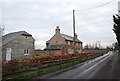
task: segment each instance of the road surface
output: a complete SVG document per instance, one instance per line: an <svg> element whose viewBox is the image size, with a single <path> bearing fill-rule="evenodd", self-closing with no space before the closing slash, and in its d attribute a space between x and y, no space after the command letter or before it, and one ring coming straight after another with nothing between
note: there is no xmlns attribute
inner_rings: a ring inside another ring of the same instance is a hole
<svg viewBox="0 0 120 81"><path fill-rule="evenodd" d="M114 52L110 52L102 56L89 61L86 63L84 63L84 64L77 67L73 69L71 69L67 71L60 73L59 73L49 76L42 78L41 76L40 79L119 79L120 81L120 54Z"/></svg>

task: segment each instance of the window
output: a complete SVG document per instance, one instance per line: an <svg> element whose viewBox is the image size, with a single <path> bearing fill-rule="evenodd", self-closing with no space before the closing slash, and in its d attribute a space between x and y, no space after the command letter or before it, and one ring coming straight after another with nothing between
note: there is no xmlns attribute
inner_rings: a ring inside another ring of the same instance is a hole
<svg viewBox="0 0 120 81"><path fill-rule="evenodd" d="M28 49L24 49L24 55L29 55L29 50Z"/></svg>
<svg viewBox="0 0 120 81"><path fill-rule="evenodd" d="M70 41L68 41L68 45L70 45Z"/></svg>
<svg viewBox="0 0 120 81"><path fill-rule="evenodd" d="M6 48L6 61L12 60L11 59L11 51L12 53L11 48Z"/></svg>
<svg viewBox="0 0 120 81"><path fill-rule="evenodd" d="M81 46L80 42L79 45L80 46Z"/></svg>
<svg viewBox="0 0 120 81"><path fill-rule="evenodd" d="M71 43L74 45L74 42Z"/></svg>
<svg viewBox="0 0 120 81"><path fill-rule="evenodd" d="M78 43L75 44L78 45Z"/></svg>

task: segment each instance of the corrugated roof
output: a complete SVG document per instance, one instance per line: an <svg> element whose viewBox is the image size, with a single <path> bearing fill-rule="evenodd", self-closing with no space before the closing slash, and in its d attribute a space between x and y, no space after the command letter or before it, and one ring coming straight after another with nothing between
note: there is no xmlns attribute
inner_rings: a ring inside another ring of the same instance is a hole
<svg viewBox="0 0 120 81"><path fill-rule="evenodd" d="M74 39L73 37L65 34L61 34L62 36L65 40L74 41ZM77 42L83 42L78 39L75 40Z"/></svg>
<svg viewBox="0 0 120 81"><path fill-rule="evenodd" d="M25 31L17 31L19 32L14 32L6 34L7 35L2 36L2 45L3 45L13 40L19 36L22 35L33 36Z"/></svg>
<svg viewBox="0 0 120 81"><path fill-rule="evenodd" d="M65 44L61 44L57 43L55 44L50 44L43 50L59 50L63 48Z"/></svg>

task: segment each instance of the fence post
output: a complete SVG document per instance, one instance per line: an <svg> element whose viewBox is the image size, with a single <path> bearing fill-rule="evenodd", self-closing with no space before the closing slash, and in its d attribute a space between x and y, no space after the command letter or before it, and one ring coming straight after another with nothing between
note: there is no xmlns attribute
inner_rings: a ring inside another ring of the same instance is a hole
<svg viewBox="0 0 120 81"><path fill-rule="evenodd" d="M59 62L60 64L60 70L62 67L62 60L60 58Z"/></svg>
<svg viewBox="0 0 120 81"><path fill-rule="evenodd" d="M38 76L40 76L40 72L41 66L40 59L38 62L38 70L37 74L38 72Z"/></svg>
<svg viewBox="0 0 120 81"><path fill-rule="evenodd" d="M72 65L75 65L75 60L76 62L75 58L76 60L75 56L71 61L72 61Z"/></svg>

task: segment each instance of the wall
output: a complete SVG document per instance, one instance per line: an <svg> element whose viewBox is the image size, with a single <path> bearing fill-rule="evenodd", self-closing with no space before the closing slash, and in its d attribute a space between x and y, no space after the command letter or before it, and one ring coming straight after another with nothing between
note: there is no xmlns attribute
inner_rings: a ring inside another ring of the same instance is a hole
<svg viewBox="0 0 120 81"><path fill-rule="evenodd" d="M17 59L21 60L22 59L26 59L31 57L34 56L34 39L32 37L28 36L27 35L27 39L26 36L22 35L17 38L8 43L3 46L3 61L5 61L6 53L6 48L11 48L12 50L12 59ZM29 55L27 56L24 55L24 49L29 49Z"/></svg>
<svg viewBox="0 0 120 81"><path fill-rule="evenodd" d="M62 34L56 33L50 40L49 42L53 44L54 43L58 43L65 44L65 39L60 35Z"/></svg>
<svg viewBox="0 0 120 81"><path fill-rule="evenodd" d="M107 53L109 51L105 49L98 50L94 50L90 49L92 50L83 50L83 52L102 52Z"/></svg>
<svg viewBox="0 0 120 81"><path fill-rule="evenodd" d="M41 54L45 54L45 51L43 50L35 50L35 55L38 56Z"/></svg>
<svg viewBox="0 0 120 81"><path fill-rule="evenodd" d="M68 41L66 41L66 43L67 53L70 54L74 53L74 46L73 42L70 41L70 45L69 46ZM82 51L82 43L75 43L75 48L78 53L81 53Z"/></svg>
<svg viewBox="0 0 120 81"><path fill-rule="evenodd" d="M62 54L62 50L46 50L45 53L47 55L61 55Z"/></svg>

